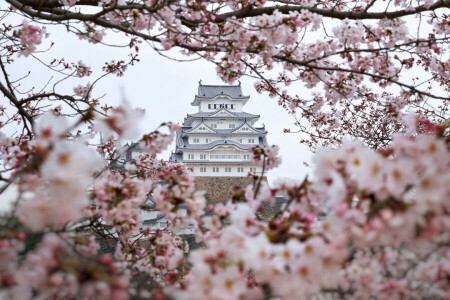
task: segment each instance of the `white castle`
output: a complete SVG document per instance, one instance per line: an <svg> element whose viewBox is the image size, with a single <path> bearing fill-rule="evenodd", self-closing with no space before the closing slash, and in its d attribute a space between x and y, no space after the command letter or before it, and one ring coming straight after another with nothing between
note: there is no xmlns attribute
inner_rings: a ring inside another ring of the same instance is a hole
<svg viewBox="0 0 450 300"><path fill-rule="evenodd" d="M242 111L250 96L243 95L241 85L203 85L200 80L197 94L190 105L198 107L198 113L188 114L183 123L181 130L177 132L175 152L171 154L170 161L177 163L183 163L197 177L246 177L249 171L261 176L262 168L252 163L252 155L249 149L253 146L258 145L263 147L267 145L266 137L267 133L264 127L254 127L260 116Z"/></svg>
<svg viewBox="0 0 450 300"><path fill-rule="evenodd" d="M258 145L263 147L267 145L266 137L267 133L264 127L255 127L254 124L259 120L259 116L244 112L243 108L250 96L244 96L240 85L204 85L200 83L192 105L198 107L198 113L188 114L176 136L176 148L169 159L174 163L182 163L194 174L197 188L206 191L207 200L211 202L227 201L230 199L233 187L238 184L244 187L253 183L253 179L246 176L249 172L261 175L262 169L252 161L252 154L249 149L253 146ZM141 216L145 225L149 226L152 231L164 230L168 227L169 222L162 213L156 210L156 203L150 196L146 203L146 208L141 210ZM122 165L136 158L142 151L140 145L134 143L125 147L118 164ZM188 226L179 230L177 234L188 236L194 234L193 227Z"/></svg>

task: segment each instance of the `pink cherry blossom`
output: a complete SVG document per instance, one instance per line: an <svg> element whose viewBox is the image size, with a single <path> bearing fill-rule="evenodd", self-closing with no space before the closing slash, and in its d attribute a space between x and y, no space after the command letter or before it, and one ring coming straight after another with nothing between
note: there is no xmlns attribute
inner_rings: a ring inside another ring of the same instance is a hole
<svg viewBox="0 0 450 300"><path fill-rule="evenodd" d="M22 44L24 47L23 51L20 53L26 57L36 51L36 45L41 44L42 38L47 36L45 28L41 28L37 26L31 25L29 23L26 19L22 23L22 27L17 34L20 39Z"/></svg>

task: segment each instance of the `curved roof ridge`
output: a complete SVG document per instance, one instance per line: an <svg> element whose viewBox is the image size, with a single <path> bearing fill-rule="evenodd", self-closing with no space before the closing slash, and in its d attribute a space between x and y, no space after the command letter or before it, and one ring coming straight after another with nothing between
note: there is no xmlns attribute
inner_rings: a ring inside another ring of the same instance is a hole
<svg viewBox="0 0 450 300"><path fill-rule="evenodd" d="M207 144L187 144L185 148L183 144L183 149L188 149L199 150L197 149L204 150L209 150L219 146L229 145L234 146L242 150L247 150L254 145L241 144L233 141L227 140L216 140L211 143ZM190 146L195 146L193 147L188 147Z"/></svg>
<svg viewBox="0 0 450 300"><path fill-rule="evenodd" d="M220 108L213 113L212 112L211 116L215 114L221 112L219 111L224 110L229 113L236 117L238 116L234 113L230 111L226 108L224 107L222 107Z"/></svg>
<svg viewBox="0 0 450 300"><path fill-rule="evenodd" d="M238 127L231 131L232 132L234 132L241 128L246 124L252 129L257 132L262 133L264 133L257 129L247 122L247 119L245 119L245 121Z"/></svg>
<svg viewBox="0 0 450 300"><path fill-rule="evenodd" d="M208 100L206 99L215 100L217 97L226 96L230 97L230 99L244 100L249 98L250 97L249 95L235 96L224 93L220 93L222 94L217 94L213 96L206 96L206 94L199 95L195 95L194 100L195 102L195 99L203 99Z"/></svg>
<svg viewBox="0 0 450 300"><path fill-rule="evenodd" d="M209 84L200 84L201 87L239 87L241 86L240 82L238 85L231 85L233 84L227 85L217 85L211 84L213 85Z"/></svg>
<svg viewBox="0 0 450 300"><path fill-rule="evenodd" d="M246 118L245 120L242 124L231 131L232 132L234 132L241 128L246 124L248 124Z"/></svg>
<svg viewBox="0 0 450 300"><path fill-rule="evenodd" d="M184 133L188 133L191 132L196 129L203 124L204 125L209 129L213 131L214 131L214 129L210 127L204 122L203 117L202 120L196 127L192 128L189 130L184 131Z"/></svg>
<svg viewBox="0 0 450 300"><path fill-rule="evenodd" d="M190 117L193 118L200 118L219 117L225 117L223 116L212 116L217 113L222 109L226 111L232 115L237 118L259 118L260 116L259 114L257 115L242 111L240 112L234 112L229 110L229 109L224 108L220 108L216 110L211 112L206 112L202 111L192 114L187 114L186 120Z"/></svg>

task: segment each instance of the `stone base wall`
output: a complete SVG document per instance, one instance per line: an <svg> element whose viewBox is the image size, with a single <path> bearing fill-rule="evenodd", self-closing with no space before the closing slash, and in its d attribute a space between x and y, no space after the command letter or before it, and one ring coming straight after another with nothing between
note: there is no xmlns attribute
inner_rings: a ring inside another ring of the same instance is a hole
<svg viewBox="0 0 450 300"><path fill-rule="evenodd" d="M249 177L213 177L204 176L200 177L196 177L195 180L196 188L199 190L205 190L205 197L208 203L225 202L232 198L233 190L234 186L238 184L244 188L249 185L253 184L253 178ZM267 180L264 176L263 180Z"/></svg>

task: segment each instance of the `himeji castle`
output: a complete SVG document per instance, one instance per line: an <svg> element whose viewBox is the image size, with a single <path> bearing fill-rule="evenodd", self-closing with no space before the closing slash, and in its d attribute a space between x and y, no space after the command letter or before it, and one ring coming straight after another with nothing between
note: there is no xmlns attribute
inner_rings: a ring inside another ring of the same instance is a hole
<svg viewBox="0 0 450 300"><path fill-rule="evenodd" d="M177 133L176 142L176 148L170 159L173 162L181 162L197 176L218 176L245 177L248 172L260 173L262 169L252 163L250 149L253 145L267 146L266 136L267 132L264 127L254 127L260 116L242 111L249 98L242 93L241 85L230 86L214 85L204 85L199 82L198 93L191 105L198 107L198 113L188 114L183 123L181 130Z"/></svg>
<svg viewBox="0 0 450 300"><path fill-rule="evenodd" d="M261 175L262 169L251 161L252 155L249 150L253 145L267 146L266 136L267 132L264 127L254 126L260 116L244 112L243 108L250 98L242 94L241 85L203 85L200 81L197 95L195 95L192 105L198 107L198 112L187 115L182 124L182 128L177 132L175 150L170 157L170 162L183 164L195 175L196 189L206 191L205 196L209 202L224 202L230 199L235 185L239 184L242 188L253 183L253 177L247 177L249 172ZM163 214L157 211L154 199L150 196L146 203L146 209L141 209L141 216L145 225L149 225L153 232L157 229L164 230L168 225L168 221ZM139 144L126 145L119 161L120 166L134 159L142 152ZM179 230L178 234L185 236L190 236L194 233L192 228L188 226Z"/></svg>
<svg viewBox="0 0 450 300"><path fill-rule="evenodd" d="M250 147L257 145L262 146L267 146L266 136L267 132L264 127L254 126L260 116L242 111L245 105L249 101L249 97L243 94L241 84L235 85L203 85L200 80L197 92L191 105L198 107L198 113L188 114L176 136L176 147L170 158L173 163L183 163L196 177L197 188L204 189L211 194L216 189L225 189L228 194L232 185L239 183L244 186L251 183L246 176L251 171L261 176L262 168L252 163ZM227 197L223 195L218 198Z"/></svg>

